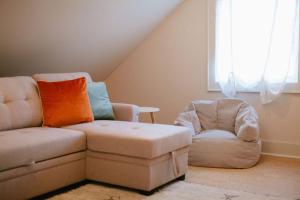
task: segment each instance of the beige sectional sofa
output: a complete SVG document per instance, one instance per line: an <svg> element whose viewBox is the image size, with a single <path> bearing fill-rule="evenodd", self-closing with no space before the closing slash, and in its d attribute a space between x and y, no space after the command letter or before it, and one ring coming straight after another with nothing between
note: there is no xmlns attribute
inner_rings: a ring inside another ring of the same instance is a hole
<svg viewBox="0 0 300 200"><path fill-rule="evenodd" d="M187 169L188 156L188 147L191 143L191 136L187 128L168 125L155 125L137 122L139 112L138 106L127 104L112 103L116 120L106 120L80 124L59 128L52 128L42 127L42 111L35 80L56 81L71 79L84 76L90 83L91 79L87 73L72 73L70 74L45 74L35 75L34 79L30 77L14 77L0 78L0 195L1 199L27 199L86 179L128 187L148 192L168 182L184 175Z"/></svg>

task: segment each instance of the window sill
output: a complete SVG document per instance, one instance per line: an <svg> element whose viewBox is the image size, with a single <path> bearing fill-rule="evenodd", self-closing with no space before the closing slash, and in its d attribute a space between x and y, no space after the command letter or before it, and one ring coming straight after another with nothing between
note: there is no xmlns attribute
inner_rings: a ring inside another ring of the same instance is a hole
<svg viewBox="0 0 300 200"><path fill-rule="evenodd" d="M282 92L285 94L300 94L300 89L286 89ZM239 90L236 92L241 93L258 93L261 91L257 90ZM210 92L222 92L220 88L211 88L209 86L207 91Z"/></svg>

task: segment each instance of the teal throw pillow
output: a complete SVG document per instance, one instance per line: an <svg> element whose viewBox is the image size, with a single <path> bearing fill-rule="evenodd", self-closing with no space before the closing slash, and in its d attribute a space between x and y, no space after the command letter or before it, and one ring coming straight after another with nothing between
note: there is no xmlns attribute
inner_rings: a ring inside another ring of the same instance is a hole
<svg viewBox="0 0 300 200"><path fill-rule="evenodd" d="M111 102L110 101L106 87L105 83L104 82L100 82L96 83L97 82L93 82L88 84L88 93L91 105L95 120L111 120L115 118L114 115Z"/></svg>

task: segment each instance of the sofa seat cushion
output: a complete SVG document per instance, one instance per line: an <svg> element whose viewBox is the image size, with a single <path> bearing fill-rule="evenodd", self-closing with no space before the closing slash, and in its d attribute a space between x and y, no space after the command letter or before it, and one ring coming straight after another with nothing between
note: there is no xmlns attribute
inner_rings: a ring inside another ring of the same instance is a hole
<svg viewBox="0 0 300 200"><path fill-rule="evenodd" d="M236 135L231 132L222 130L205 130L198 135L193 137L193 141L189 153L189 164L195 166L215 167L234 168L248 168L256 164L259 159L261 150L261 145L260 141L254 142L244 142L238 139Z"/></svg>
<svg viewBox="0 0 300 200"><path fill-rule="evenodd" d="M193 141L201 140L206 139L210 140L211 139L222 140L220 141L227 140L236 140L237 138L235 134L231 132L223 130L217 129L210 129L212 130L208 130L202 131L200 135L193 137Z"/></svg>
<svg viewBox="0 0 300 200"><path fill-rule="evenodd" d="M34 128L29 128L12 130L8 131L4 131L0 132L0 171L33 164L33 163L61 156L80 151L85 150L86 146L86 137L84 133L80 131L64 129L51 128L39 127Z"/></svg>
<svg viewBox="0 0 300 200"><path fill-rule="evenodd" d="M102 121L97 121L65 127L66 128L84 131L87 135L87 148L92 151L108 153L151 159L167 153L187 146L191 144L191 134L188 128L169 125L150 124L134 122L114 121L104 120Z"/></svg>

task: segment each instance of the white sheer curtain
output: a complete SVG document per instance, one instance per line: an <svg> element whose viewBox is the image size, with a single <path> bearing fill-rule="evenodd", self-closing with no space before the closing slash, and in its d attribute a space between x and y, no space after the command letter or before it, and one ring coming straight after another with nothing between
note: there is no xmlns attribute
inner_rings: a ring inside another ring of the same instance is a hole
<svg viewBox="0 0 300 200"><path fill-rule="evenodd" d="M250 90L260 91L262 103L268 103L272 101L281 94L287 82L298 82L298 59L299 37L299 0L216 0L216 35L215 58L215 74L216 80L221 87L224 94L229 97L234 97L239 90L246 91Z"/></svg>

